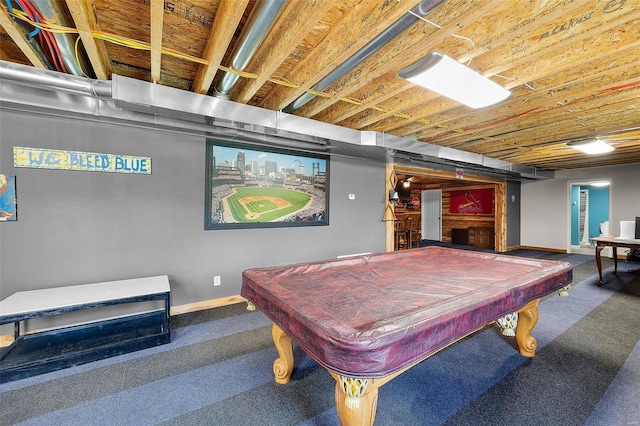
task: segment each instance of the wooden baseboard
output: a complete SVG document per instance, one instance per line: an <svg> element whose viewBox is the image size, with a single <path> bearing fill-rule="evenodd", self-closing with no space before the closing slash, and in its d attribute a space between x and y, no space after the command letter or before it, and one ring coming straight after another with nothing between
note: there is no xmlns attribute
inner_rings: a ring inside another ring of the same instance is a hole
<svg viewBox="0 0 640 426"><path fill-rule="evenodd" d="M14 340L13 335L2 335L4 336L0 336L0 347L5 347L10 345L13 341Z"/></svg>
<svg viewBox="0 0 640 426"><path fill-rule="evenodd" d="M518 246L519 249L541 251L559 253L567 253L567 249L557 249L544 247L526 246Z"/></svg>
<svg viewBox="0 0 640 426"><path fill-rule="evenodd" d="M171 307L171 316L176 315L199 311L202 310L220 307L234 304L239 303L247 302L247 300L239 295L222 298L214 299Z"/></svg>
<svg viewBox="0 0 640 426"><path fill-rule="evenodd" d="M170 314L171 316L193 312L240 303L247 302L247 299L237 295L223 298L214 299L182 305L174 306L170 307ZM0 347L5 347L10 345L14 339L13 335L0 335ZM36 333L43 330L35 330L28 333Z"/></svg>

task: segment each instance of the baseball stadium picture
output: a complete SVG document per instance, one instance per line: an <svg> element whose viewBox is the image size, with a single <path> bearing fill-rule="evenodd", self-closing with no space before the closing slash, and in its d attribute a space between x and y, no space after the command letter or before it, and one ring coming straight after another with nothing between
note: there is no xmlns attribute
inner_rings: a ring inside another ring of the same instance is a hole
<svg viewBox="0 0 640 426"><path fill-rule="evenodd" d="M278 149L265 150L260 147L207 139L205 229L328 225L328 193L327 182L328 156Z"/></svg>

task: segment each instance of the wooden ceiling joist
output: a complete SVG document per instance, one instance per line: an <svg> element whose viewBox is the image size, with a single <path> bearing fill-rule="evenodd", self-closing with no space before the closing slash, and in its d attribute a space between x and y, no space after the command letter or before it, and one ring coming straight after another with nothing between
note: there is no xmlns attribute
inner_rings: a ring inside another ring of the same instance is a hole
<svg viewBox="0 0 640 426"><path fill-rule="evenodd" d="M312 90L315 97L295 111L296 115L359 130L372 130L530 166L553 170L637 161L640 141L634 129L638 129L640 76L640 3L636 1L578 1L446 0L378 50L318 92L313 92L317 83L422 1L418 0L386 1L352 0L307 0L285 2L282 11L229 94L232 101L272 110L282 110L300 96ZM207 95L229 66L232 53L259 0L179 0L170 2L130 0L65 0L61 5L73 19L71 32L77 31L97 79L110 79L112 73ZM443 52L512 91L512 96L496 106L474 110L397 77L397 72L432 51ZM42 68L47 67L32 44L39 40L26 38L28 18L18 27L1 4L0 59ZM602 157L584 155L565 146L568 141L583 140L596 135L615 137L615 151Z"/></svg>

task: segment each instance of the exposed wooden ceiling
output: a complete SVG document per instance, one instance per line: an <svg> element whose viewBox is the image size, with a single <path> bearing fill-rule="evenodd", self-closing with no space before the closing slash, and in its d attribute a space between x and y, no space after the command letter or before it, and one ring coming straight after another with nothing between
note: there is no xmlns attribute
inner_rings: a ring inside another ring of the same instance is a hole
<svg viewBox="0 0 640 426"><path fill-rule="evenodd" d="M640 0L496 0L445 0L425 16L321 92L294 114L355 129L381 131L525 165L554 170L640 162ZM230 65L230 58L253 9L260 6L262 0L59 0L50 0L61 10L58 26L43 25L43 30L68 30L74 42L79 33L79 57L87 57L83 69L91 78L108 79L112 73L210 95ZM407 15L420 0L288 0L230 93L230 100L273 110L283 110L395 21ZM512 91L510 99L492 107L473 110L399 78L396 72L434 50L445 53ZM16 3L10 15L4 1L0 15L0 59L43 68L47 66L25 35L33 27L19 12ZM567 142L597 137L607 140L616 149L610 154L589 156L566 146ZM46 3L46 0L25 0L21 3ZM50 53L44 55L53 63Z"/></svg>

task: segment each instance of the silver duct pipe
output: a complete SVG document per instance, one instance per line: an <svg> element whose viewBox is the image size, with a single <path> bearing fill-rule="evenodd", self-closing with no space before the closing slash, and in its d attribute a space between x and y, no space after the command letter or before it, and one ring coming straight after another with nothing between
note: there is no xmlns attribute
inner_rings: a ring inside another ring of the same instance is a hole
<svg viewBox="0 0 640 426"><path fill-rule="evenodd" d="M419 19L416 15L423 17L445 0L423 0L406 14L373 39L352 56L318 82L314 87L316 91L322 91L349 72L358 65L376 52L400 34L417 22ZM282 112L292 113L303 106L317 96L307 92L286 107Z"/></svg>
<svg viewBox="0 0 640 426"><path fill-rule="evenodd" d="M313 152L327 152L334 155L383 161L415 163L425 167L461 167L479 173L489 173L512 179L547 179L555 176L552 171L512 163L450 148L420 142L416 140L378 132L360 131L276 111L267 110L226 100L120 76L113 74L113 81L94 80L13 63L0 60L0 112L4 109L100 121L196 135L230 138L261 145L279 146ZM60 96L59 91L74 96Z"/></svg>
<svg viewBox="0 0 640 426"><path fill-rule="evenodd" d="M83 76L84 74L76 59L74 44L76 35L64 33L53 33L61 53L62 59L69 73L78 76ZM32 0L39 11L46 20L62 26L68 27L68 23L63 12L60 8L59 3L48 0ZM88 69L83 57L81 55L78 60L85 69Z"/></svg>
<svg viewBox="0 0 640 426"><path fill-rule="evenodd" d="M285 3L285 0L259 0L258 4L254 7L237 44L231 56L231 68L238 70L244 70L266 36ZM225 99L229 99L229 93L240 77L236 74L230 73L225 73L215 89L215 96Z"/></svg>
<svg viewBox="0 0 640 426"><path fill-rule="evenodd" d="M30 86L52 91L62 91L67 93L93 96L107 99L112 97L112 81L90 79L51 71L14 63L4 61L0 61L0 80L7 80L16 84Z"/></svg>

